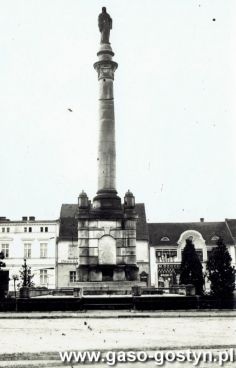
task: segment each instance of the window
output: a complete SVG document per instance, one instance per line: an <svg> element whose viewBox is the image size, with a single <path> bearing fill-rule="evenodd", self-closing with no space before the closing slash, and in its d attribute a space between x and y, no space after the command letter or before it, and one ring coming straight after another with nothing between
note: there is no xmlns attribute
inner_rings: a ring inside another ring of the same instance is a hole
<svg viewBox="0 0 236 368"><path fill-rule="evenodd" d="M202 249L195 249L198 257L201 263L202 261L203 263L203 253ZM183 250L182 250L181 254L181 258L182 258Z"/></svg>
<svg viewBox="0 0 236 368"><path fill-rule="evenodd" d="M27 227L24 227L24 232L27 232Z"/></svg>
<svg viewBox="0 0 236 368"><path fill-rule="evenodd" d="M77 249L78 249L76 245L72 244L69 244L68 251L68 257L69 259L73 259L78 257L77 253Z"/></svg>
<svg viewBox="0 0 236 368"><path fill-rule="evenodd" d="M25 243L24 246L24 258L31 258L31 244L29 243Z"/></svg>
<svg viewBox="0 0 236 368"><path fill-rule="evenodd" d="M9 244L2 244L2 248L1 249L3 253L5 258L9 258Z"/></svg>
<svg viewBox="0 0 236 368"><path fill-rule="evenodd" d="M3 234L5 232L5 228L3 226L2 230Z"/></svg>
<svg viewBox="0 0 236 368"><path fill-rule="evenodd" d="M43 269L41 269L40 272L40 285L47 285L48 281L48 277L47 270Z"/></svg>
<svg viewBox="0 0 236 368"><path fill-rule="evenodd" d="M217 241L219 238L219 236L215 235L210 239L213 241Z"/></svg>
<svg viewBox="0 0 236 368"><path fill-rule="evenodd" d="M48 227L45 227L45 232L48 232Z"/></svg>
<svg viewBox="0 0 236 368"><path fill-rule="evenodd" d="M10 232L10 228L8 226L7 230L8 234Z"/></svg>
<svg viewBox="0 0 236 368"><path fill-rule="evenodd" d="M156 258L159 263L167 263L176 262L177 260L177 250L171 249L173 250L166 249L168 250L159 249L161 250L156 250Z"/></svg>
<svg viewBox="0 0 236 368"><path fill-rule="evenodd" d="M40 258L46 258L47 256L47 243L41 243L40 246Z"/></svg>
<svg viewBox="0 0 236 368"><path fill-rule="evenodd" d="M32 227L29 227L29 232L32 232Z"/></svg>
<svg viewBox="0 0 236 368"><path fill-rule="evenodd" d="M70 282L76 282L76 271L71 271L69 272Z"/></svg>
<svg viewBox="0 0 236 368"><path fill-rule="evenodd" d="M161 241L170 241L170 239L166 236L165 236L161 238Z"/></svg>
<svg viewBox="0 0 236 368"><path fill-rule="evenodd" d="M43 232L43 227L40 227L40 232Z"/></svg>

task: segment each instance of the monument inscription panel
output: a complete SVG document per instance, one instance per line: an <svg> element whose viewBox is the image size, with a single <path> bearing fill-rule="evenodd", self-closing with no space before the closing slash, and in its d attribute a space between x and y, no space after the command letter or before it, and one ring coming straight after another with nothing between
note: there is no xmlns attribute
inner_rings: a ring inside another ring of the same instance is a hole
<svg viewBox="0 0 236 368"><path fill-rule="evenodd" d="M108 235L104 236L99 240L99 249L98 256L99 254L98 260L99 258L99 264L116 264L116 240L112 237Z"/></svg>

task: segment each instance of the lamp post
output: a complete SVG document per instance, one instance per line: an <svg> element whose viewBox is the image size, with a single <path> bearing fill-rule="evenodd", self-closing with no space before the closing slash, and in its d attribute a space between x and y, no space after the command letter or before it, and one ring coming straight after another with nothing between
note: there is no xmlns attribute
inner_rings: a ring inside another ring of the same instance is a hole
<svg viewBox="0 0 236 368"><path fill-rule="evenodd" d="M14 288L15 300L16 298L16 281L20 280L19 279L18 275L14 274L13 276L12 274L12 278L14 283Z"/></svg>

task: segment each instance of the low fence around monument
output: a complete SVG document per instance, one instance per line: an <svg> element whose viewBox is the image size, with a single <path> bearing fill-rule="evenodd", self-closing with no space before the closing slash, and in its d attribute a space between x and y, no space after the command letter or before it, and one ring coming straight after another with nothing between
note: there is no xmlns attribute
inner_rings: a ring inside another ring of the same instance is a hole
<svg viewBox="0 0 236 368"><path fill-rule="evenodd" d="M18 299L10 298L0 301L0 312L29 312L74 311L99 310L122 310L152 311L189 310L196 310L229 309L236 309L236 298L215 298L211 296L180 296L166 295L162 296L156 295L134 296L133 295L119 296L114 295L112 296L95 296L73 297L58 297L48 298L44 297L27 299L21 298Z"/></svg>
<svg viewBox="0 0 236 368"><path fill-rule="evenodd" d="M92 287L86 286L87 287L67 288L52 289L42 288L34 288L36 287L29 288L28 293L30 298L38 297L43 296L50 296L54 297L67 296L81 297L88 296L106 296L118 295L122 296L127 295L145 296L150 295L175 295L186 296L195 295L195 290L192 285L180 286L176 286L168 288L161 287L159 288L150 287L150 288L139 286L127 287L119 287L113 288L106 286L101 286L97 285ZM14 292L9 292L9 297L14 297ZM16 294L18 298L22 296L18 291Z"/></svg>
<svg viewBox="0 0 236 368"><path fill-rule="evenodd" d="M65 296L72 297L72 296L81 298L87 296L113 296L111 295L120 296L134 296L163 295L170 295L191 296L195 295L195 290L192 285L169 287L171 288L158 288L150 287L150 288L139 286L135 286L127 288L125 287L121 288L119 287L113 288L102 286L96 285L98 286L89 287L89 286L77 288L61 288L57 289L37 288L34 287L28 288L28 292L25 294L19 291L16 292L10 291L7 296L14 298L16 294L16 298L31 298L47 296L58 297Z"/></svg>
<svg viewBox="0 0 236 368"><path fill-rule="evenodd" d="M102 290L98 287L95 295L93 290L78 288L72 289L67 288L54 290L39 289L35 288L30 289L29 298L19 298L9 297L0 301L0 312L9 311L27 312L36 311L80 311L92 309L115 310L123 309L130 310L186 310L219 309L236 309L236 292L231 298L217 298L210 295L200 296L192 295L193 291L192 286L191 285L183 287L183 286L172 289L162 288L143 288L139 286L134 287L128 290L122 295L119 294L119 289L116 289L114 294L111 294L111 290ZM186 295L183 295L184 291Z"/></svg>

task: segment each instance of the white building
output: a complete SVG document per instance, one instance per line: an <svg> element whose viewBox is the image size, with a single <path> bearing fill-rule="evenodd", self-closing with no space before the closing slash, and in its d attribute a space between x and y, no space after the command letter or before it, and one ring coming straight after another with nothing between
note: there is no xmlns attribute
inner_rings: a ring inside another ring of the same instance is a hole
<svg viewBox="0 0 236 368"><path fill-rule="evenodd" d="M200 222L178 223L152 223L148 224L150 248L151 285L157 287L167 287L178 284L179 280L179 274L182 257L182 251L185 246L187 238L191 238L195 246L196 251L203 266L203 272L206 272L206 263L213 248L216 247L217 240L221 237L224 241L228 249L232 259L232 266L236 266L236 249L235 245L236 235L236 220L231 220L227 219L222 222L206 222L202 218ZM205 285L206 289L210 289L210 284L205 277Z"/></svg>
<svg viewBox="0 0 236 368"><path fill-rule="evenodd" d="M22 220L18 221L10 221L4 217L0 217L0 250L4 253L5 257L4 261L9 272L10 281L9 290L13 290L14 286L12 276L17 274L19 277L19 272L26 258L27 265L31 267L31 272L34 276L32 280L36 286L51 288L55 288L55 269L56 245L58 233L58 222L51 220L35 220L35 217L31 216L32 217L22 217Z"/></svg>

